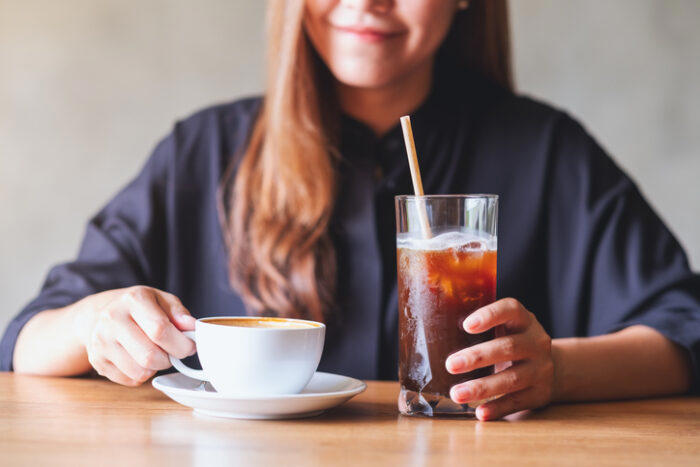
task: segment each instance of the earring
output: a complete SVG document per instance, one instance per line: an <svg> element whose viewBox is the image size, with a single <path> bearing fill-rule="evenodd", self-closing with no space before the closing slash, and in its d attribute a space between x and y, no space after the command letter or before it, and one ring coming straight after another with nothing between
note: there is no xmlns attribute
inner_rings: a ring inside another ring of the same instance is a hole
<svg viewBox="0 0 700 467"><path fill-rule="evenodd" d="M469 0L460 0L457 2L457 6L458 10L464 10L468 9L469 5Z"/></svg>

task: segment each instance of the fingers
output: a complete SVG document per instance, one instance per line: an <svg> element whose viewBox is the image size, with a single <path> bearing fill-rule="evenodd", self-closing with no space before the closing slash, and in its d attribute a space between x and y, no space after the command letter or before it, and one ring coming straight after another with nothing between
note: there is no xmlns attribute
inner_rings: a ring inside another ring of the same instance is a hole
<svg viewBox="0 0 700 467"><path fill-rule="evenodd" d="M514 332L525 329L531 322L533 318L530 312L525 309L520 302L512 298L505 298L476 310L466 318L463 324L464 329L471 334L484 332L498 325L504 325L507 331Z"/></svg>
<svg viewBox="0 0 700 467"><path fill-rule="evenodd" d="M536 354L536 341L531 338L527 333L516 334L500 337L459 351L449 356L445 363L447 371L453 374L465 373L476 369L509 361L517 361L531 357Z"/></svg>
<svg viewBox="0 0 700 467"><path fill-rule="evenodd" d="M514 365L501 372L489 376L458 384L452 387L450 393L451 399L457 403L462 404L470 402L483 400L503 394L513 393L532 386L535 381L536 373L536 367L531 361Z"/></svg>
<svg viewBox="0 0 700 467"><path fill-rule="evenodd" d="M112 338L109 335L106 331L103 330L93 335L88 351L88 359L93 368L101 375L119 384L130 386L137 386L151 377L156 371L141 367L126 350Z"/></svg>
<svg viewBox="0 0 700 467"><path fill-rule="evenodd" d="M171 307L161 305L165 300L159 302L153 289L141 287L132 288L125 296L133 319L153 343L157 344L161 349L177 358L182 358L191 355L195 352L195 346L193 341L182 334L170 320L171 308L176 308L171 302Z"/></svg>
<svg viewBox="0 0 700 467"><path fill-rule="evenodd" d="M117 343L125 349L125 350L140 367L147 369L156 371L166 369L171 366L167 353L163 351L160 347L154 344L131 318L129 315L126 315L123 324L115 330L115 336Z"/></svg>
<svg viewBox="0 0 700 467"><path fill-rule="evenodd" d="M194 330L196 319L192 317L188 309L183 305L178 297L172 294L158 290L155 295L158 302L169 317L172 323L181 331Z"/></svg>
<svg viewBox="0 0 700 467"><path fill-rule="evenodd" d="M150 378L156 371L170 367L168 353L178 358L183 358L195 352L195 343L184 335L180 330L193 329L194 320L178 298L171 294L147 287L136 286L119 291L121 297L106 304L92 330L86 346L89 361L98 373L117 383L129 386L136 386Z"/></svg>
<svg viewBox="0 0 700 467"><path fill-rule="evenodd" d="M134 387L139 385L140 383L130 378L118 369L110 362L106 358L102 357L95 358L92 355L89 359L91 364L98 374L105 377L114 382L121 385Z"/></svg>
<svg viewBox="0 0 700 467"><path fill-rule="evenodd" d="M505 395L499 398L481 405L476 410L476 415L478 419L484 421L498 419L510 414L524 410L537 408L547 404L549 397L542 393L541 389L536 387L531 387L526 389Z"/></svg>
<svg viewBox="0 0 700 467"><path fill-rule="evenodd" d="M133 381L139 384L143 383L156 373L155 371L150 369L145 368L138 363L121 345L114 343L105 354L106 359L118 370L128 378Z"/></svg>
<svg viewBox="0 0 700 467"><path fill-rule="evenodd" d="M481 333L493 328L496 330L496 338L459 351L449 356L445 363L447 371L453 374L470 372L476 369L493 365L501 366L512 361L512 365L492 375L458 384L451 388L450 397L459 404L474 403L480 404L477 410L477 417L482 420L494 419L515 412L545 405L550 401L553 382L553 364L551 354L551 339L532 313L525 309L521 303L511 298L505 298L477 310L465 319L463 326L468 333ZM478 401L494 399L482 404Z"/></svg>

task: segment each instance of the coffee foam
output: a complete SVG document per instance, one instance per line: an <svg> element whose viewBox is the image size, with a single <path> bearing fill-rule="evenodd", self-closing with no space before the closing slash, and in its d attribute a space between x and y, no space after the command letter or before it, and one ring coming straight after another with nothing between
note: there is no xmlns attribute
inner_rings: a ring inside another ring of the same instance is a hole
<svg viewBox="0 0 700 467"><path fill-rule="evenodd" d="M262 328L291 329L306 329L319 327L318 324L306 321L290 319L269 317L251 317L247 318L216 318L203 320L207 323L226 326L239 327Z"/></svg>

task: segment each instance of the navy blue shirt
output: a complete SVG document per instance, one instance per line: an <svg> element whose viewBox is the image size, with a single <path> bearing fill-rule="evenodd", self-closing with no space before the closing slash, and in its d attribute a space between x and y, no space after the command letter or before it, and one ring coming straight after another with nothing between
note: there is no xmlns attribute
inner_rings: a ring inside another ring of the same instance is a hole
<svg viewBox="0 0 700 467"><path fill-rule="evenodd" d="M500 195L498 270L498 297L516 297L535 314L551 337L590 336L612 332L637 323L650 326L684 348L691 356L695 390L700 372L700 276L691 272L681 246L649 206L636 187L577 122L561 112L527 98L517 96L473 75L459 73L449 78L437 78L432 94L411 116L426 193L492 193ZM176 294L195 317L246 314L242 300L229 284L226 252L217 211L217 192L227 165L243 151L261 103L257 97L209 108L179 122L157 146L140 173L89 222L77 259L51 269L39 294L11 321L0 343L0 370L11 370L16 337L24 324L39 311L65 306L96 292L140 284L155 287ZM394 195L411 193L412 187L399 126L378 138L363 124L343 115L340 124L339 195L329 230L338 255L338 292L320 369L366 379L396 379L398 351Z"/></svg>

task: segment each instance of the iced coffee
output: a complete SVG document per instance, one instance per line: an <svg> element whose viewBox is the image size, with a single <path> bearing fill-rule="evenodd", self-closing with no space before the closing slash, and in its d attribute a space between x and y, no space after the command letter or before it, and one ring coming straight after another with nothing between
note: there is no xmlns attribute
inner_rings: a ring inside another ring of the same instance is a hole
<svg viewBox="0 0 700 467"><path fill-rule="evenodd" d="M494 338L493 330L479 334L469 334L461 327L465 318L474 311L496 300L497 248L495 230L495 200L481 202L459 198L446 198L433 203L428 199L423 207L416 205L432 222L429 237L416 225L411 231L409 219L405 219L406 226L397 233L397 250L399 313L399 378L401 386L399 408L402 413L412 415L473 415L475 406L454 403L449 396L450 388L458 383L492 374L493 367L482 368L468 373L455 375L448 373L445 367L447 357L457 351ZM480 212L491 204L493 226L488 225L489 213ZM412 208L404 206L404 214L410 218L406 211ZM397 221L402 221L397 211ZM401 208L397 198L397 210ZM471 212L464 210L471 206Z"/></svg>

